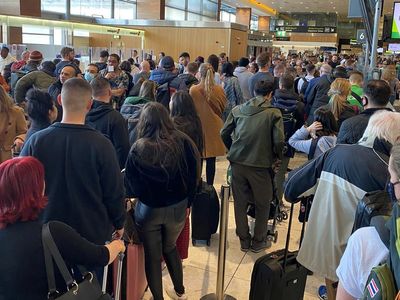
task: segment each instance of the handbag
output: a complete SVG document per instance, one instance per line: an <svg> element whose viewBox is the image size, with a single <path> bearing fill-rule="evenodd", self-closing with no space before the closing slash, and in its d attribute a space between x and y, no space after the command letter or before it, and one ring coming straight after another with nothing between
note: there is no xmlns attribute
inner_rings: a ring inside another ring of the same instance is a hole
<svg viewBox="0 0 400 300"><path fill-rule="evenodd" d="M44 252L46 271L49 290L47 299L51 300L55 299L60 300L112 300L111 296L102 292L101 288L95 276L90 272L82 272L82 281L78 282L72 277L55 243L50 231L48 223L43 225L42 230L42 240ZM55 262L67 286L67 290L65 293L61 294L56 288L54 269L53 261Z"/></svg>

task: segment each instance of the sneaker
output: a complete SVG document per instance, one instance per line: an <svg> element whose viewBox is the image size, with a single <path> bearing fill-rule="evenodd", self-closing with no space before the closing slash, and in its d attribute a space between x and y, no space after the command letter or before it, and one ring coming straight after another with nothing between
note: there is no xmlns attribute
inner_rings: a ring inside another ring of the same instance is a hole
<svg viewBox="0 0 400 300"><path fill-rule="evenodd" d="M240 241L241 251L246 252L250 250L251 242L251 240L244 239L240 239Z"/></svg>
<svg viewBox="0 0 400 300"><path fill-rule="evenodd" d="M258 253L270 247L271 247L271 241L267 240L263 240L265 241L253 241L252 245L251 246L251 251L255 253Z"/></svg>
<svg viewBox="0 0 400 300"><path fill-rule="evenodd" d="M324 300L328 300L327 289L328 288L324 285L321 285L318 289L318 291L317 291L319 299Z"/></svg>
<svg viewBox="0 0 400 300"><path fill-rule="evenodd" d="M187 300L188 298L186 294L179 295L175 290L174 287L166 287L165 291L170 298L174 300Z"/></svg>

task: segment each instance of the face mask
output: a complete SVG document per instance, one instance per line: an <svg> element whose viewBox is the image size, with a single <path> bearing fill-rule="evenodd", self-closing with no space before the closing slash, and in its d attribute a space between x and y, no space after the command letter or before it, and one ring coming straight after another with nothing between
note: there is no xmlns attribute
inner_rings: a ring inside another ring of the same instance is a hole
<svg viewBox="0 0 400 300"><path fill-rule="evenodd" d="M388 193L390 198L392 202L392 203L396 203L398 200L395 193L395 185L399 184L400 182L393 183L389 181L387 185L387 193Z"/></svg>
<svg viewBox="0 0 400 300"><path fill-rule="evenodd" d="M90 83L95 77L95 75L91 73L87 72L85 72L84 77L84 79Z"/></svg>

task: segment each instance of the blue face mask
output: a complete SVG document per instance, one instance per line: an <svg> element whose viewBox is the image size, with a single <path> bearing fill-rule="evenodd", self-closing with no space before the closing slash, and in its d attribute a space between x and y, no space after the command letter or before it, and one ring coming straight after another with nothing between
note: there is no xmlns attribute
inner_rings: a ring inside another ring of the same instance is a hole
<svg viewBox="0 0 400 300"><path fill-rule="evenodd" d="M387 185L387 191L389 195L392 202L392 203L396 203L398 200L395 193L395 185L400 184L400 181L398 181L394 183L393 183L389 181Z"/></svg>
<svg viewBox="0 0 400 300"><path fill-rule="evenodd" d="M95 77L95 75L91 73L87 72L85 72L84 77L84 79L90 83Z"/></svg>

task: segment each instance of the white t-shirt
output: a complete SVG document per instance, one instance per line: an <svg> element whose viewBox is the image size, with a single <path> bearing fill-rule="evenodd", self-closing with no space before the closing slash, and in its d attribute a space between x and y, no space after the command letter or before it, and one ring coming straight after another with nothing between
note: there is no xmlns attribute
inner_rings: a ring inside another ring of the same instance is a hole
<svg viewBox="0 0 400 300"><path fill-rule="evenodd" d="M386 260L389 254L389 251L380 238L378 233L375 228L376 227L368 227L360 228L351 235L348 241L347 246L336 272L340 282L346 292L357 299L362 298L364 289L369 275L373 267L377 266Z"/></svg>

